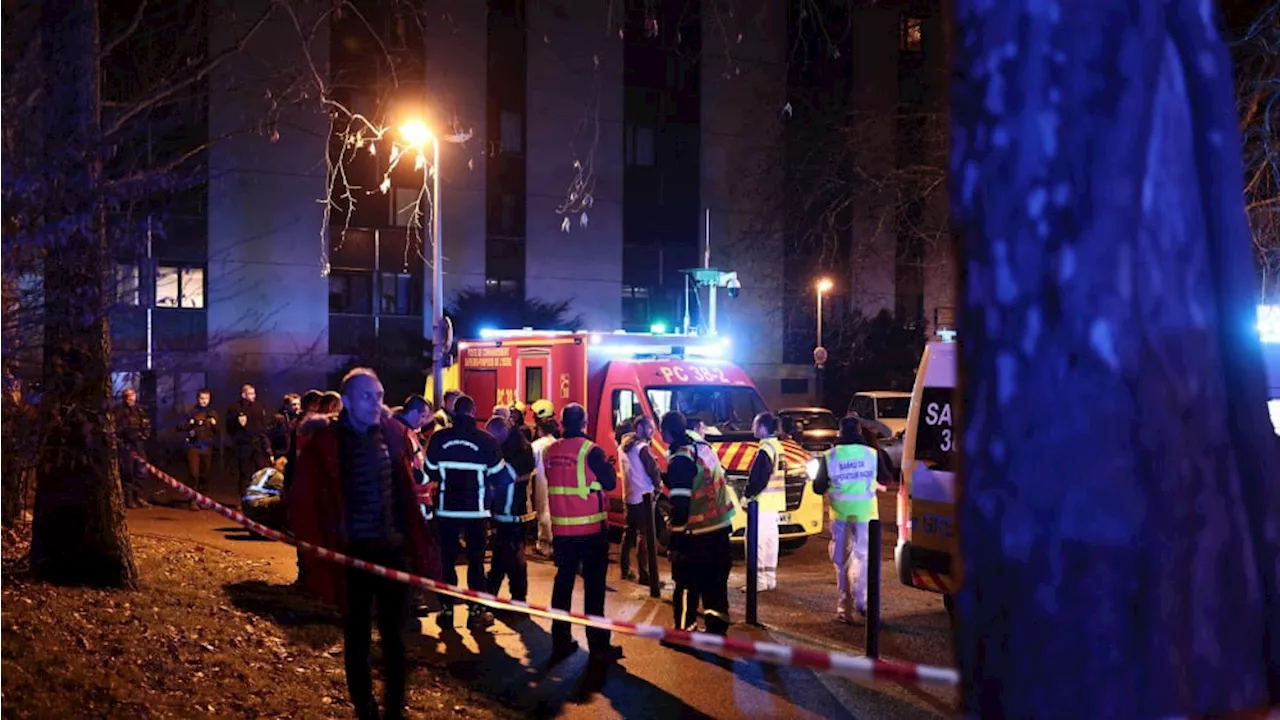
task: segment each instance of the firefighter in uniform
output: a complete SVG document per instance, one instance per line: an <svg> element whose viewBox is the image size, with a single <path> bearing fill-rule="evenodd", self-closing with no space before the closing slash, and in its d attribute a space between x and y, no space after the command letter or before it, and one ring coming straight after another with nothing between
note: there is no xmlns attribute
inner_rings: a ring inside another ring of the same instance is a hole
<svg viewBox="0 0 1280 720"><path fill-rule="evenodd" d="M829 553L836 570L839 595L836 617L839 622L852 623L854 612L865 619L867 599L868 521L879 519L876 492L887 489L878 480L889 478L888 470L880 464L877 450L865 444L861 422L857 416L850 415L841 420L839 443L819 457L819 467L814 480L814 492L829 495L831 530Z"/></svg>
<svg viewBox="0 0 1280 720"><path fill-rule="evenodd" d="M500 417L495 416L488 421L486 429L499 443L510 481L504 490L493 494L491 510L495 528L491 566L487 581L487 591L492 594L497 594L504 579L508 579L511 597L520 601L527 601L528 579L525 545L527 524L535 518L532 496L532 476L536 467L532 449L518 427L511 427Z"/></svg>
<svg viewBox="0 0 1280 720"><path fill-rule="evenodd" d="M702 601L705 626L708 632L724 635L729 627L728 580L732 564L730 536L734 509L726 484L724 470L718 465L709 465L700 458L687 430L685 417L680 412L668 412L661 420L662 435L669 448L667 473L665 481L671 501L669 548L674 582L673 605L676 626L681 629L693 629L696 624L698 598Z"/></svg>
<svg viewBox="0 0 1280 720"><path fill-rule="evenodd" d="M547 481L548 502L553 532L553 552L556 569L551 602L553 608L569 611L576 578L580 570L584 581L583 612L601 616L604 612L609 545L606 523L606 494L616 487L616 472L603 451L586 437L587 411L580 405L572 402L562 410L563 437L545 448L542 459ZM621 657L621 649L611 645L608 630L588 628L586 632L593 666L598 667ZM564 621L552 621L553 648L550 663L554 665L576 652L579 644L572 639L570 624Z"/></svg>
<svg viewBox="0 0 1280 720"><path fill-rule="evenodd" d="M510 480L496 440L476 424L475 403L469 396L462 395L455 401L452 426L434 433L429 442L425 463L430 480L438 484L438 500L435 513L440 542L444 582L457 585L456 561L460 550L459 537L464 536L467 558L467 588L484 592L486 585L484 561L487 524L490 513L487 498L490 493L503 490ZM468 626L485 626L492 623L493 615L480 604L471 603ZM442 628L453 627L453 598L440 594L441 609L439 623Z"/></svg>
<svg viewBox="0 0 1280 720"><path fill-rule="evenodd" d="M776 417L765 411L756 416L753 423L754 434L759 440L758 451L751 467L748 485L745 492L748 502L756 502L758 523L757 536L757 591L761 592L775 589L779 549L779 514L786 510L785 493L785 460L781 444L776 436L778 425Z"/></svg>

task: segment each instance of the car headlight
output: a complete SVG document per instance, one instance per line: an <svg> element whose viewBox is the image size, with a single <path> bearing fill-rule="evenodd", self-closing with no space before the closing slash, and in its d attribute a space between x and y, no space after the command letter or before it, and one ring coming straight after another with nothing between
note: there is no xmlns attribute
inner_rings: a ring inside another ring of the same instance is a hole
<svg viewBox="0 0 1280 720"><path fill-rule="evenodd" d="M816 458L810 458L805 465L805 470L809 480L814 480L818 474L819 466L819 460Z"/></svg>

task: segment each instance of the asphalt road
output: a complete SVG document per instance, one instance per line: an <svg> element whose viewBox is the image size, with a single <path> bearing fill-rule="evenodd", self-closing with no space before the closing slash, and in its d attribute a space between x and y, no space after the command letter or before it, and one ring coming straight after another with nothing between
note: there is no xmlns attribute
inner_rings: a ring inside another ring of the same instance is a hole
<svg viewBox="0 0 1280 720"><path fill-rule="evenodd" d="M442 632L433 617L425 619L416 651L446 662L450 675L535 717L714 717L933 718L954 715L955 693L949 690L905 688L889 684L856 682L803 670L668 648L646 639L615 636L626 655L600 692L582 698L577 687L587 659L584 651L552 669L543 667L550 652L549 622L516 618L473 633L465 625L465 612L458 613L456 628ZM864 629L834 622L835 579L823 539L813 538L803 548L784 555L780 563L778 591L762 594L759 612L764 629L737 624L730 632L791 644L803 644L861 654ZM951 666L946 616L938 596L898 586L891 562L894 536L890 527L884 536L882 658ZM174 537L256 557L278 572L281 583L292 582L295 573L293 549L278 543L254 539L211 512L192 513L184 509L154 508L128 512L131 532ZM664 624L671 622L670 590L651 600L647 588L619 579L616 563L611 568L606 614L617 619ZM548 604L554 570L549 561L530 562L530 602ZM743 570L740 560L731 579L732 614L739 622L744 615ZM891 501L882 507L882 517L893 518ZM581 628L574 633L585 647Z"/></svg>

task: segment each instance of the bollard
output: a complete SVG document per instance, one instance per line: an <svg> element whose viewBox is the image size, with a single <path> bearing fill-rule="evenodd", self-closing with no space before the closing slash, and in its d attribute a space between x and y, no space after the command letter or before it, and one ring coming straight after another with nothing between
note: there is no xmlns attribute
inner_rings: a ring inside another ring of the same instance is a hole
<svg viewBox="0 0 1280 720"><path fill-rule="evenodd" d="M759 530L758 505L754 498L747 502L746 555L747 559L746 578L746 623L752 625L759 625L757 609L758 534Z"/></svg>
<svg viewBox="0 0 1280 720"><path fill-rule="evenodd" d="M877 519L869 520L867 543L868 543L867 594L866 636L865 640L866 654L867 658L879 658L879 652L881 561L881 522Z"/></svg>
<svg viewBox="0 0 1280 720"><path fill-rule="evenodd" d="M646 541L646 558L637 558L637 561L646 563L649 570L650 586L650 597L659 599L661 584L658 572L656 544L656 519L655 506L652 493L644 493L643 498L643 522L640 531L645 533Z"/></svg>

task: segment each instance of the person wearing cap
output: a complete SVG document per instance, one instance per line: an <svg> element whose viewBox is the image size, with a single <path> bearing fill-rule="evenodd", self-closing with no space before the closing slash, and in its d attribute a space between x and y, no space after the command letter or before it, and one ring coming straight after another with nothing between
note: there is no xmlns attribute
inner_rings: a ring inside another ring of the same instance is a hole
<svg viewBox="0 0 1280 720"><path fill-rule="evenodd" d="M836 612L837 622L852 623L855 613L865 619L867 601L868 523L879 518L876 492L883 492L892 475L880 460L878 451L866 442L863 423L855 414L842 418L838 443L821 455L813 486L814 492L828 495L831 538L829 542L829 555L836 569L839 595Z"/></svg>

